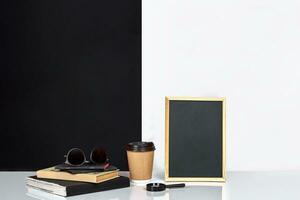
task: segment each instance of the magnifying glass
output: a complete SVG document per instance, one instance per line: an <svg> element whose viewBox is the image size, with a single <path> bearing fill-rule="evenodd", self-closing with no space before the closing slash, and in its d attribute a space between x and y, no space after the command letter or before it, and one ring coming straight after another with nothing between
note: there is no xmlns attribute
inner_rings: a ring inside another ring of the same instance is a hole
<svg viewBox="0 0 300 200"><path fill-rule="evenodd" d="M150 183L146 185L146 190L149 191L155 191L153 192L159 191L163 191L167 188L178 188L185 187L185 184L183 183L178 184L174 184L166 185L162 183Z"/></svg>

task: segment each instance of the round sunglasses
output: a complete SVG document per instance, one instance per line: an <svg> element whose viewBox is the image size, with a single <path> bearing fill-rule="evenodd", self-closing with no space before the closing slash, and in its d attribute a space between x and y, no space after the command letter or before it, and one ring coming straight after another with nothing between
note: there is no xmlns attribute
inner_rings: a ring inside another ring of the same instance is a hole
<svg viewBox="0 0 300 200"><path fill-rule="evenodd" d="M101 148L94 148L90 153L89 160L87 160L85 155L84 151L78 148L73 148L71 149L70 149L66 155L65 154L66 159L65 163L69 165L76 166L80 166L86 163L103 164L107 163L108 161L107 155L105 150Z"/></svg>

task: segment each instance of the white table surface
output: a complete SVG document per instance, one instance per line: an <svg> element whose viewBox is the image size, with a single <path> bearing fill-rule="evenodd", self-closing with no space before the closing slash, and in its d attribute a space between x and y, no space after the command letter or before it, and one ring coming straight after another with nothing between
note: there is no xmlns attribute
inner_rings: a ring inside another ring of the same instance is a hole
<svg viewBox="0 0 300 200"><path fill-rule="evenodd" d="M201 200L199 199L208 200L283 200L300 200L300 171L288 171L286 172L227 172L227 180L224 186L209 186L189 185L181 189L168 189L163 192L147 192L143 186L132 186L128 188L114 190L83 195L65 198L54 195L51 196L43 195L32 197L27 192L25 185L25 177L35 174L32 172L0 172L0 200L19 200L48 199L92 200L140 200L144 199L149 200Z"/></svg>

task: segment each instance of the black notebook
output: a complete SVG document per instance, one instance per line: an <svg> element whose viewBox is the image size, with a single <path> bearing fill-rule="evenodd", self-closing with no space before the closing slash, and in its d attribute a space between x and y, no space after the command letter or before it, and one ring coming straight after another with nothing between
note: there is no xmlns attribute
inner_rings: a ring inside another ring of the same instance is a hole
<svg viewBox="0 0 300 200"><path fill-rule="evenodd" d="M110 165L106 166L105 164L98 165L100 164L86 163L80 166L74 166L63 163L62 164L56 165L55 168L56 169L63 171L66 171L73 174L80 173L86 173L95 171L96 172L112 171L117 170L117 167L113 166L114 165Z"/></svg>
<svg viewBox="0 0 300 200"><path fill-rule="evenodd" d="M81 182L68 181L60 180L47 179L37 178L36 176L32 176L27 178L27 187L28 187L44 191L50 193L62 196L71 196L89 193L104 191L128 187L130 186L130 183L129 178L121 176L98 184Z"/></svg>

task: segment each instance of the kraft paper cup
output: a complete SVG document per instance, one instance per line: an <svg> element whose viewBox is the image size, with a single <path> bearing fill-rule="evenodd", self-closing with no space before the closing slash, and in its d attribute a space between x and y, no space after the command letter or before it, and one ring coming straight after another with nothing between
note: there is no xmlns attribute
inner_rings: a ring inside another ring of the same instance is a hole
<svg viewBox="0 0 300 200"><path fill-rule="evenodd" d="M155 146L152 142L133 142L128 144L126 148L127 152L128 163L130 175L130 178L133 183L139 183L143 184L148 182L152 179L153 162Z"/></svg>

